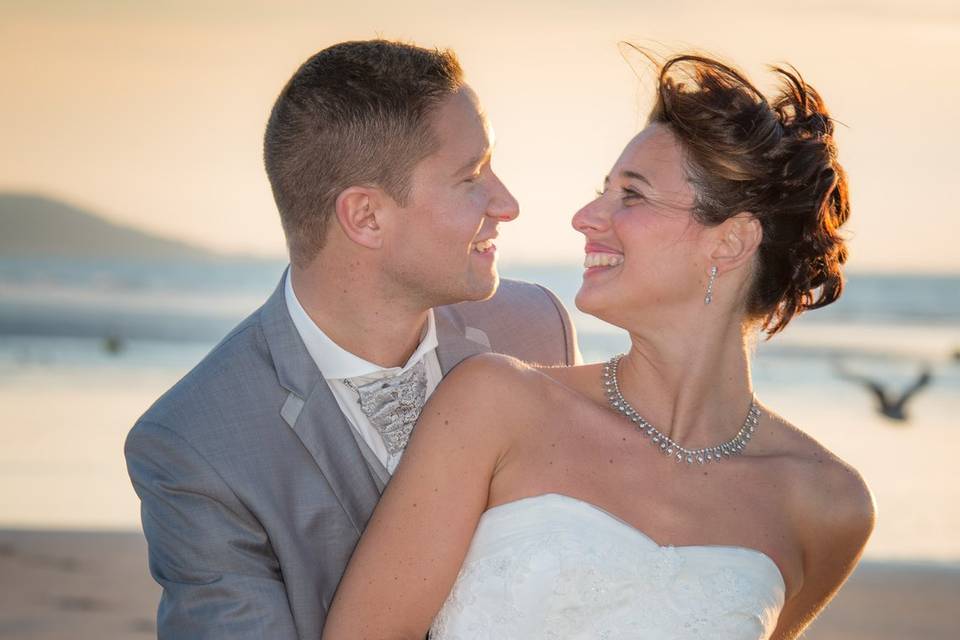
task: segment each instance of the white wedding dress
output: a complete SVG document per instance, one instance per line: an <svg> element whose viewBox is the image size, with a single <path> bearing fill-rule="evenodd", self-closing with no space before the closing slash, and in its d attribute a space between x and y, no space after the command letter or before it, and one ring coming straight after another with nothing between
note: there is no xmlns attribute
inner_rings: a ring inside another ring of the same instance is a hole
<svg viewBox="0 0 960 640"><path fill-rule="evenodd" d="M553 492L496 506L482 515L459 576L431 628L430 640L748 640L766 639L772 634L785 598L784 580L776 564L760 551L736 546L660 546L641 531L591 503Z"/></svg>

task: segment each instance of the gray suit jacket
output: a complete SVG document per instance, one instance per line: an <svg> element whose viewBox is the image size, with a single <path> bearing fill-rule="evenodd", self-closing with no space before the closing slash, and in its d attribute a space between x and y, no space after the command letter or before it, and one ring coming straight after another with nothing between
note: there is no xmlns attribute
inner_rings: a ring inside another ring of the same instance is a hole
<svg viewBox="0 0 960 640"><path fill-rule="evenodd" d="M388 476L348 423L288 316L282 282L266 303L231 332L218 346L146 412L129 433L125 449L129 473L141 503L142 524L148 542L150 571L163 590L158 612L158 638L319 639L331 599L353 550L379 498ZM573 328L561 303L546 288L504 280L497 294L487 302L457 304L436 309L439 361L444 374L466 357L490 350L545 364L572 364L578 356Z"/></svg>

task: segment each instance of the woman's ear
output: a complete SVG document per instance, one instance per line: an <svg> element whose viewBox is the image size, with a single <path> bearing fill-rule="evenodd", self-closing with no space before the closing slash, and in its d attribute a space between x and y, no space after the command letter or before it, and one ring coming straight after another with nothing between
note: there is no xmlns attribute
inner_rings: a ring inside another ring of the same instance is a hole
<svg viewBox="0 0 960 640"><path fill-rule="evenodd" d="M712 263L716 264L722 272L729 272L751 262L763 238L763 232L761 224L753 214L747 212L743 212L730 217L714 229L715 233L716 243L710 257Z"/></svg>
<svg viewBox="0 0 960 640"><path fill-rule="evenodd" d="M384 201L385 194L375 187L355 186L343 190L338 196L335 202L335 215L341 229L350 240L361 246L373 249L379 249L383 243L383 234L379 218L383 213L381 206Z"/></svg>

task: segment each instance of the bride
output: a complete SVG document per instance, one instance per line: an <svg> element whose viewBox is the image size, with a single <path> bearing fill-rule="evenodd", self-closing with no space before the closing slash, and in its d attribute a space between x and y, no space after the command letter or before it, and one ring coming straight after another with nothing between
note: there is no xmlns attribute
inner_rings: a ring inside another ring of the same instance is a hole
<svg viewBox="0 0 960 640"><path fill-rule="evenodd" d="M831 120L818 94L793 71L777 69L783 90L769 102L738 71L699 55L668 59L659 73L658 98L646 128L627 144L596 198L573 216L573 227L585 236L585 270L576 306L629 332L631 349L607 362L567 368L538 368L498 355L479 356L459 365L434 394L338 588L324 632L324 639L392 638L475 639L780 639L797 637L852 572L874 524L872 497L857 472L754 397L750 374L749 345L758 328L773 336L799 313L832 303L840 295L846 250L838 231L849 215L845 174L838 162Z"/></svg>

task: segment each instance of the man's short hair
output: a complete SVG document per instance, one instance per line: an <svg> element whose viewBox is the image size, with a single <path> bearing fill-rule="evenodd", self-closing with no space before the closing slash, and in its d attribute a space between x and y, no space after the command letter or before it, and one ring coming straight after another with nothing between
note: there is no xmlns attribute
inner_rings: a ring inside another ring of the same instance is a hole
<svg viewBox="0 0 960 640"><path fill-rule="evenodd" d="M442 101L463 87L463 73L454 53L383 40L341 42L314 55L299 68L281 92L271 112L264 139L265 165L287 240L291 263L306 264L321 250L339 193L353 185L379 186L403 207L409 197L413 168L439 145L433 129L431 114Z"/></svg>

